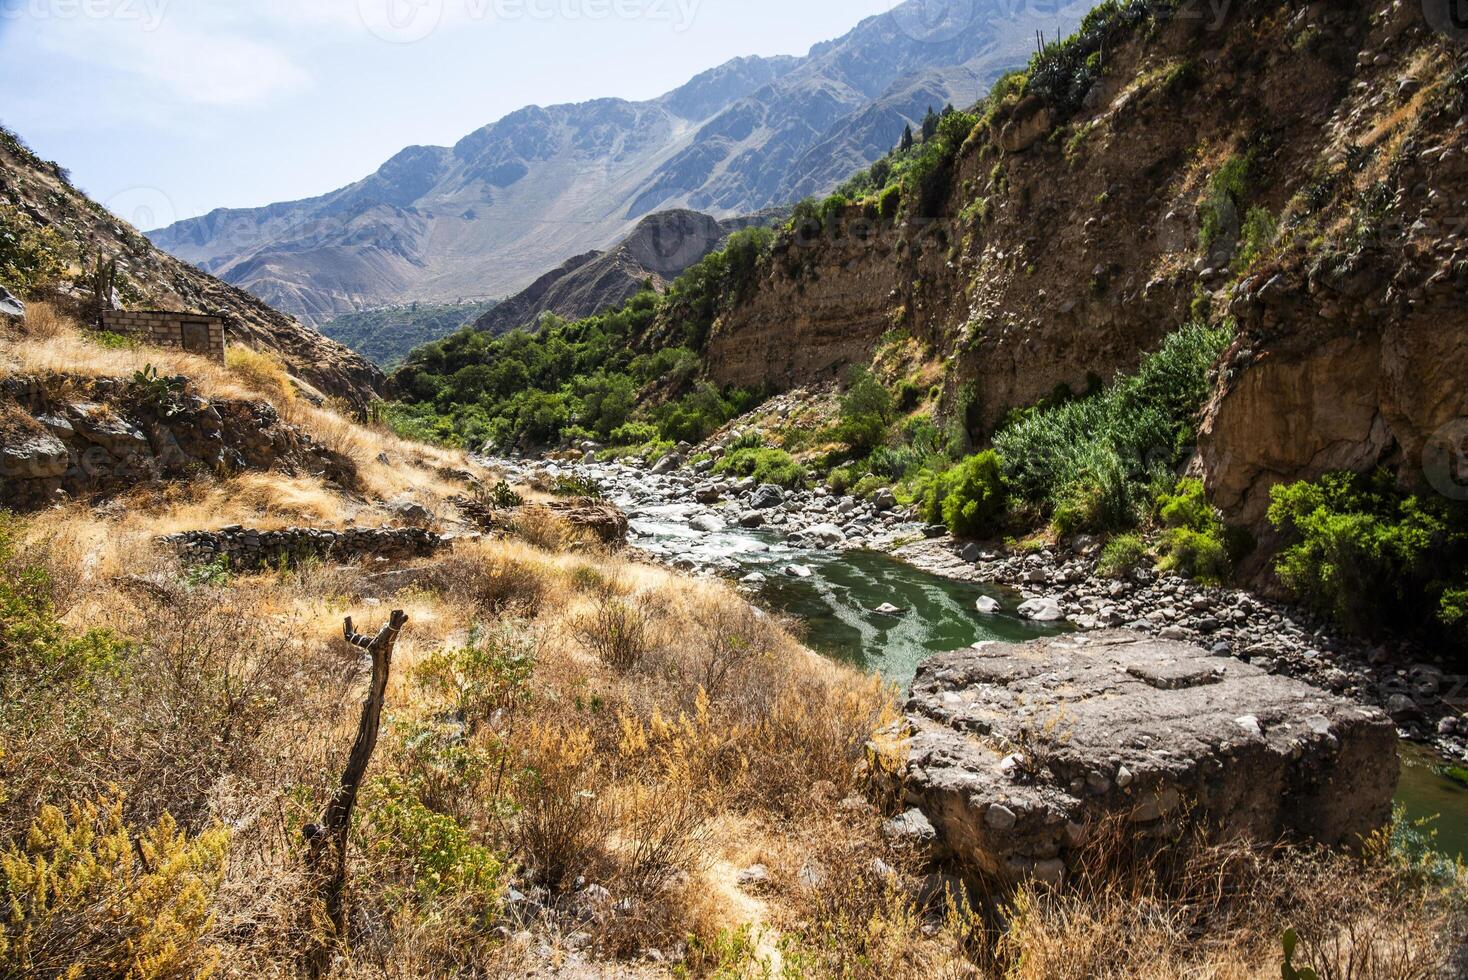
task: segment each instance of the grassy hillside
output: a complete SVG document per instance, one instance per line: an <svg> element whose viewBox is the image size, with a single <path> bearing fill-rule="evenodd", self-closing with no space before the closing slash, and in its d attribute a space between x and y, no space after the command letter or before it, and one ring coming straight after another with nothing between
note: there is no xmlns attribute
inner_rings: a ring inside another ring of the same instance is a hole
<svg viewBox="0 0 1468 980"><path fill-rule="evenodd" d="M894 718L894 694L876 681L818 658L724 584L683 579L581 541L569 525L535 502L499 515L500 534L461 541L449 556L425 562L311 563L262 571L182 564L159 547L158 535L204 526L373 526L391 519L387 503L410 492L445 530L459 526L457 496L495 478L455 452L416 445L292 398L277 369L249 361L222 367L185 355L123 348L44 316L0 347L0 384L31 377L125 377L151 363L209 398L272 401L286 419L353 460L362 486L350 493L313 474L213 475L140 487L102 507L74 501L23 519L0 517L0 853L0 974L20 976L305 976L304 955L326 943L329 977L576 975L901 978L943 976L1273 976L1286 926L1304 936L1296 962L1337 963L1341 930L1390 943L1393 961L1425 976L1448 955L1459 914L1450 875L1380 841L1360 857L1196 844L1140 872L1116 834L1095 833L1081 862L1091 873L1063 895L1035 883L967 910L922 879L923 854L883 835L893 801L863 797L862 746ZM351 746L367 676L359 651L342 642L342 617L371 632L397 607L409 616L391 665L385 722L350 835L351 931L338 946L323 930L316 884L306 870L304 828L318 820Z"/></svg>
<svg viewBox="0 0 1468 980"><path fill-rule="evenodd" d="M474 322L497 305L495 300L455 304L413 304L343 315L319 327L322 334L345 345L384 369L393 369L413 349L445 337Z"/></svg>

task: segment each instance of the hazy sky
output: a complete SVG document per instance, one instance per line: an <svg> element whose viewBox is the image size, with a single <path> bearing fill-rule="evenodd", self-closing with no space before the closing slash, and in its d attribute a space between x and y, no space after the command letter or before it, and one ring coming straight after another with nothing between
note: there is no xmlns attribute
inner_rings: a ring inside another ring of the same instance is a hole
<svg viewBox="0 0 1468 980"><path fill-rule="evenodd" d="M78 186L145 229L223 206L251 206L320 194L365 176L406 144L447 144L523 105L581 101L602 96L649 99L736 55L804 53L815 42L840 36L866 16L889 12L897 0L0 0L0 122L19 133L40 155L69 167Z"/></svg>

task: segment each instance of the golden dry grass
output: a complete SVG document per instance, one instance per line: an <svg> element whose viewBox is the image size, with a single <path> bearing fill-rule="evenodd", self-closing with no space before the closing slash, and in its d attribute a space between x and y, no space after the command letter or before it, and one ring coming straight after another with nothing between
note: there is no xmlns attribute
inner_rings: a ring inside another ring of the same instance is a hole
<svg viewBox="0 0 1468 980"><path fill-rule="evenodd" d="M300 976L300 951L319 937L319 910L302 866L302 827L318 818L354 736L365 673L358 653L340 639L343 616L372 631L397 607L410 617L394 656L384 726L352 835L352 936L331 970L335 977L668 976L647 952L678 960L686 975L724 977L1276 977L1280 929L1295 924L1306 941L1301 956L1328 978L1422 977L1462 928L1461 903L1384 853L1367 862L1337 856L1201 846L1169 863L1126 859L1123 839L1097 835L1087 875L1064 895L1031 888L969 907L919 899L925 859L882 837L883 812L862 797L864 743L895 717L895 691L805 650L788 624L752 608L733 589L580 547L539 514L527 539L473 540L386 583L375 568L314 565L283 572L201 576L158 552L157 535L221 523L334 523L366 505L310 479L255 474L144 490L96 509L74 505L42 513L13 533L20 555L1 564L0 588L38 589L73 636L104 630L22 676L1 629L0 718L0 853L60 861L27 827L44 806L124 794L127 825L140 833L168 814L179 822L182 850L222 828L230 851L219 882L182 859L158 866L148 893L197 910L186 922L164 917L173 962L206 963L224 977ZM98 926L105 904L74 883L0 925L55 963L80 953L145 969L132 942L159 935L153 926ZM456 455L406 444L294 398L291 418L361 460L385 450L452 493ZM49 369L117 374L135 363L63 332L4 353L8 370ZM203 373L211 397L261 397L258 382L182 354L160 370ZM739 872L757 862L770 870L765 887L740 885ZM405 464L379 464L379 490L395 487ZM21 565L44 572L49 585L14 577ZM15 946L0 945L0 972L15 967ZM534 903L502 904L510 882ZM101 859L133 864L126 847Z"/></svg>

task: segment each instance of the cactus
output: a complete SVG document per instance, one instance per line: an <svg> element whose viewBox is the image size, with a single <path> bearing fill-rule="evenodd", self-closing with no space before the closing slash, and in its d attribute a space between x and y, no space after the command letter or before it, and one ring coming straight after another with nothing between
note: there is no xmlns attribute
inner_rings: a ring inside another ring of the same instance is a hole
<svg viewBox="0 0 1468 980"><path fill-rule="evenodd" d="M84 280L91 293L91 308L95 326L100 330L104 325L105 313L113 309L112 298L117 279L118 263L115 257L104 262L99 251L89 271L84 271Z"/></svg>
<svg viewBox="0 0 1468 980"><path fill-rule="evenodd" d="M1284 961L1281 970L1282 980L1319 980L1317 972L1310 967L1294 967L1293 960L1299 941L1298 935L1295 929L1291 928L1286 930L1283 936Z"/></svg>

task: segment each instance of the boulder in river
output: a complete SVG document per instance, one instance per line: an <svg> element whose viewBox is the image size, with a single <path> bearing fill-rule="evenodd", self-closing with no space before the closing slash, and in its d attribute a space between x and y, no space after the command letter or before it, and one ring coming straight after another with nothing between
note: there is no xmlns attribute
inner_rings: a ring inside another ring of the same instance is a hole
<svg viewBox="0 0 1468 980"><path fill-rule="evenodd" d="M712 515L705 514L697 516L691 520L689 525L692 529L706 533L715 533L724 530L724 524L720 519Z"/></svg>
<svg viewBox="0 0 1468 980"><path fill-rule="evenodd" d="M805 537L819 547L828 548L837 546L846 542L848 536L840 528L833 524L817 524L803 533Z"/></svg>
<svg viewBox="0 0 1468 980"><path fill-rule="evenodd" d="M1019 614L1023 617L1038 622L1058 622L1065 617L1057 599L1048 597L1029 600L1018 607Z"/></svg>
<svg viewBox="0 0 1468 980"><path fill-rule="evenodd" d="M1399 770L1396 731L1386 714L1239 661L1222 662L1200 648L1122 630L1041 639L1025 644L989 643L929 659L919 669L902 723L877 735L870 746L877 776L929 819L937 831L939 853L978 873L1009 881L1034 876L1057 882L1072 870L1089 831L1107 816L1118 816L1141 833L1161 839L1187 821L1204 821L1222 834L1268 843L1287 837L1311 839L1333 846L1353 846L1389 821Z"/></svg>
<svg viewBox="0 0 1468 980"><path fill-rule="evenodd" d="M813 577L813 570L807 566L798 564L791 564L785 568L786 574L796 578L805 579Z"/></svg>
<svg viewBox="0 0 1468 980"><path fill-rule="evenodd" d="M1000 611L1001 605L998 600L988 596L982 596L976 602L977 609L981 614L988 615L995 615Z"/></svg>

